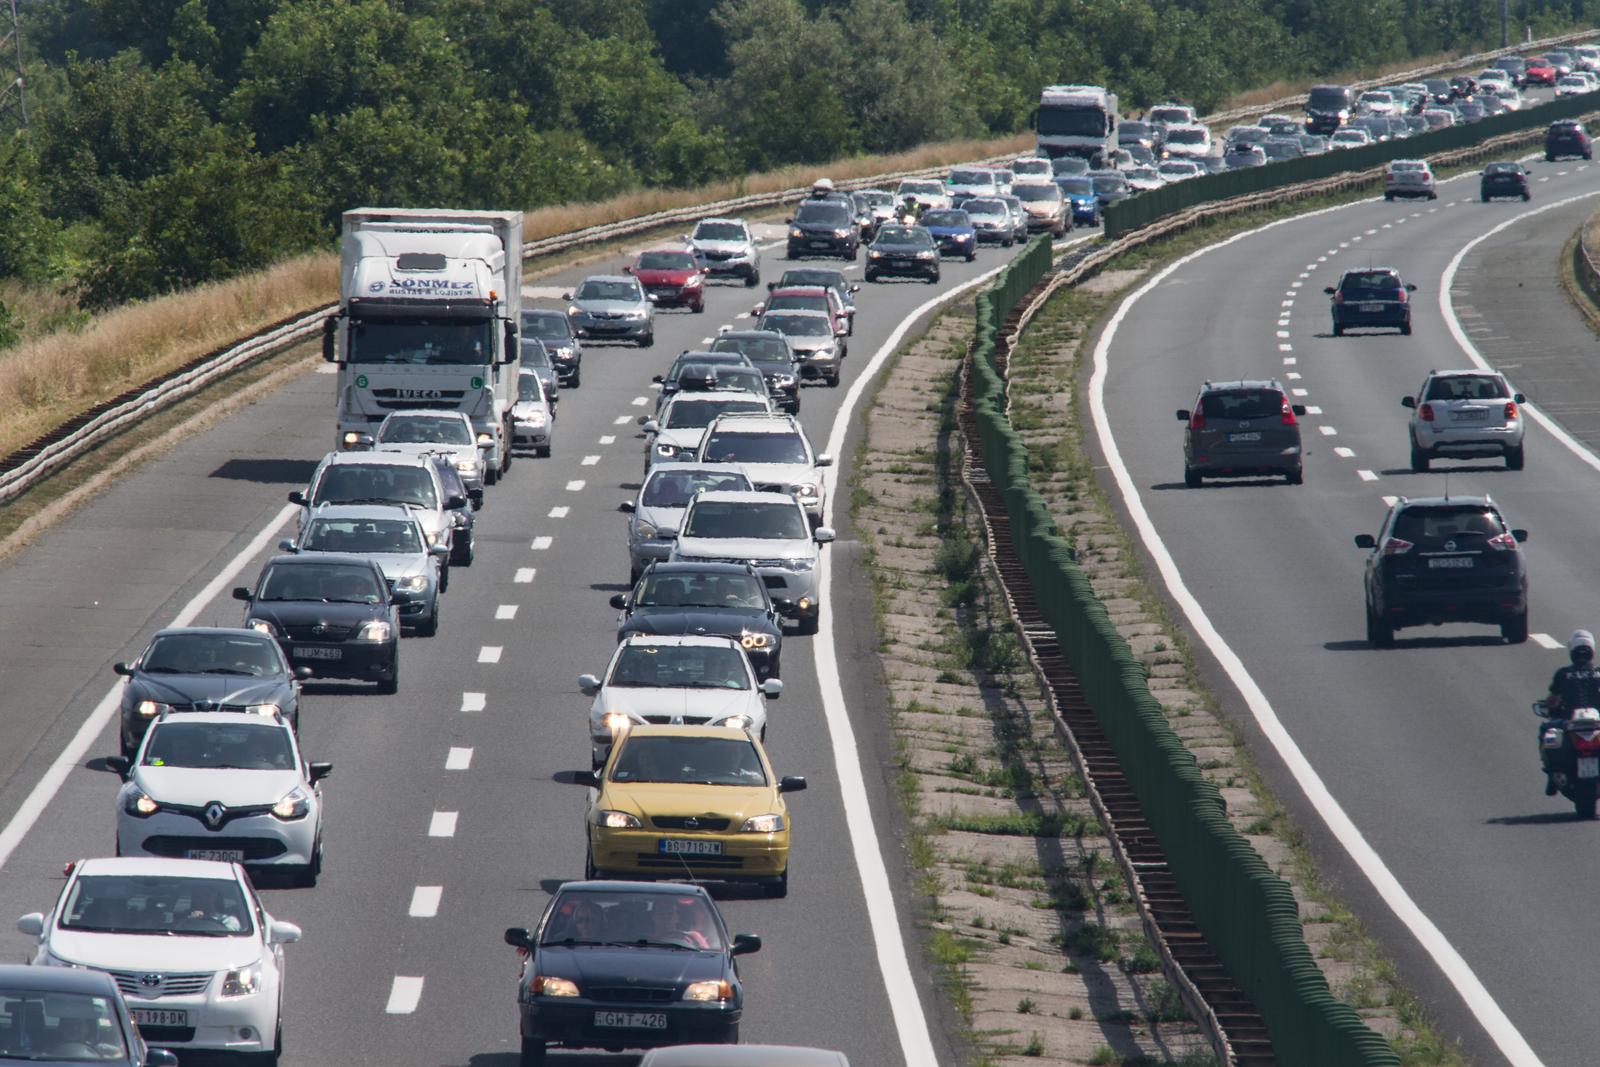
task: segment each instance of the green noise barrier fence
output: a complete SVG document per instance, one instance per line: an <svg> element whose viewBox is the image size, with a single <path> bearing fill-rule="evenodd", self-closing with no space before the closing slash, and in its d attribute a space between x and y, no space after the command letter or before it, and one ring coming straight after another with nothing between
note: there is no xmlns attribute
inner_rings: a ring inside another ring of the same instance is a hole
<svg viewBox="0 0 1600 1067"><path fill-rule="evenodd" d="M1264 166L1226 171L1170 184L1107 206L1104 225L1107 238L1114 238L1183 209L1244 194L1376 168L1394 158L1420 158L1466 147L1499 135L1543 127L1558 119L1578 117L1596 109L1597 93L1587 93L1564 97L1520 111L1508 111L1474 122L1401 139L1282 161Z"/></svg>
<svg viewBox="0 0 1600 1067"><path fill-rule="evenodd" d="M1397 1067L1400 1059L1382 1036L1368 1027L1353 1008L1335 998L1304 939L1294 894L1227 819L1223 798L1174 731L1148 688L1144 666L1112 623L1066 540L1060 537L1043 498L1030 485L1027 448L1008 420L1005 383L995 367L996 344L1009 314L1051 267L1050 241L1042 237L1031 243L977 300L977 330L972 366L971 398L980 441L976 443L991 483L1004 497L1014 543L1040 607L1080 680L1083 694L1109 738L1199 926L1238 986L1252 998L1265 1021L1278 1061L1298 1067Z"/></svg>

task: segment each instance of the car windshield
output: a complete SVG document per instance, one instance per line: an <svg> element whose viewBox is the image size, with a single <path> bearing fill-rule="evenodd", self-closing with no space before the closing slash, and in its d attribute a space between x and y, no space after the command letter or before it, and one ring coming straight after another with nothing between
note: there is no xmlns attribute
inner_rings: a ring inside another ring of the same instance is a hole
<svg viewBox="0 0 1600 1067"><path fill-rule="evenodd" d="M180 634L158 635L142 657L139 668L146 673L163 674L212 674L263 677L281 674L284 669L274 644L269 640L256 639L245 634Z"/></svg>
<svg viewBox="0 0 1600 1067"><path fill-rule="evenodd" d="M791 500L780 499L767 503L698 500L692 504L680 536L713 539L762 539L801 540L809 538L809 525L802 510Z"/></svg>
<svg viewBox="0 0 1600 1067"><path fill-rule="evenodd" d="M1082 108L1043 106L1037 111L1037 132L1048 136L1055 135L1104 136L1109 126L1107 112L1097 107Z"/></svg>
<svg viewBox="0 0 1600 1067"><path fill-rule="evenodd" d="M792 310L807 310L831 312L832 306L827 296L823 294L791 294L772 295L767 302L767 311Z"/></svg>
<svg viewBox="0 0 1600 1067"><path fill-rule="evenodd" d="M905 181L900 184L897 191L899 196L903 198L907 195L942 195L943 187L938 181Z"/></svg>
<svg viewBox="0 0 1600 1067"><path fill-rule="evenodd" d="M294 752L285 729L277 725L205 722L170 720L155 724L150 740L143 750L142 765L152 767L254 770L292 770L295 766Z"/></svg>
<svg viewBox="0 0 1600 1067"><path fill-rule="evenodd" d="M406 519L349 519L315 518L309 526L302 545L305 550L367 554L417 554L425 551L416 522Z"/></svg>
<svg viewBox="0 0 1600 1067"><path fill-rule="evenodd" d="M1307 105L1308 109L1325 110L1339 110L1349 107L1349 95L1347 90L1336 88L1313 88L1308 96Z"/></svg>
<svg viewBox="0 0 1600 1067"><path fill-rule="evenodd" d="M434 484L427 470L420 465L347 463L327 466L318 484L311 504L390 503L408 503L431 509L440 506Z"/></svg>
<svg viewBox="0 0 1600 1067"><path fill-rule="evenodd" d="M1051 161L1051 172L1056 175L1080 175L1086 173L1089 168L1088 161L1080 157L1071 156L1057 157Z"/></svg>
<svg viewBox="0 0 1600 1067"><path fill-rule="evenodd" d="M1515 175L1521 173L1521 165L1514 163L1491 163L1485 169L1485 173L1493 175Z"/></svg>
<svg viewBox="0 0 1600 1067"><path fill-rule="evenodd" d="M1188 127L1190 128L1179 127L1168 130L1166 139L1170 143L1192 145L1204 144L1208 138L1208 132L1205 128Z"/></svg>
<svg viewBox="0 0 1600 1067"><path fill-rule="evenodd" d="M1058 186L1065 193L1069 195L1088 196L1093 194L1094 190L1092 180L1088 178L1072 177L1056 179Z"/></svg>
<svg viewBox="0 0 1600 1067"><path fill-rule="evenodd" d="M1510 394L1505 382L1496 375L1452 375L1433 378L1423 399L1428 401L1481 400L1508 399Z"/></svg>
<svg viewBox="0 0 1600 1067"><path fill-rule="evenodd" d="M986 200L969 200L963 206L964 213L969 217L996 218L1008 217L1009 211L1005 204L998 200Z"/></svg>
<svg viewBox="0 0 1600 1067"><path fill-rule="evenodd" d="M972 169L953 170L948 177L949 184L962 185L981 185L992 186L995 182L995 177L992 172Z"/></svg>
<svg viewBox="0 0 1600 1067"><path fill-rule="evenodd" d="M61 929L98 933L167 936L244 937L255 932L249 906L239 884L231 879L165 875L83 875L74 881L58 916Z"/></svg>
<svg viewBox="0 0 1600 1067"><path fill-rule="evenodd" d="M752 487L743 473L728 471L713 471L702 469L682 469L678 470L661 470L652 474L645 484L642 494L642 506L650 508L684 508L696 494L707 491L747 491Z"/></svg>
<svg viewBox="0 0 1600 1067"><path fill-rule="evenodd" d="M1275 390L1259 389L1209 392L1203 397L1200 405L1201 411L1206 418L1224 420L1245 420L1279 415L1282 411L1283 395Z"/></svg>
<svg viewBox="0 0 1600 1067"><path fill-rule="evenodd" d="M641 253L636 268L642 270L667 271L692 270L698 268L693 255L687 252L669 251Z"/></svg>
<svg viewBox="0 0 1600 1067"><path fill-rule="evenodd" d="M564 889L552 903L544 921L540 945L636 945L642 947L723 951L726 943L722 928L711 906L699 895L622 890Z"/></svg>
<svg viewBox="0 0 1600 1067"><path fill-rule="evenodd" d="M743 241L747 238L743 226L737 223L701 221L696 227L693 234L693 239L711 241Z"/></svg>
<svg viewBox="0 0 1600 1067"><path fill-rule="evenodd" d="M796 287L816 287L829 288L842 291L847 283L843 275L835 271L816 269L792 269L784 272L777 285L777 289Z"/></svg>
<svg viewBox="0 0 1600 1067"><path fill-rule="evenodd" d="M1023 201L1046 202L1060 200L1060 191L1052 185L1039 184L1033 185L1026 184L1014 187L1014 196Z"/></svg>
<svg viewBox="0 0 1600 1067"><path fill-rule="evenodd" d="M518 379L518 400L525 402L540 402L544 400L542 384L537 374L529 373L521 373Z"/></svg>
<svg viewBox="0 0 1600 1067"><path fill-rule="evenodd" d="M763 610L766 606L760 579L753 575L741 573L694 573L673 572L665 574L653 574L643 580L635 599L637 606L661 608L734 608L744 610Z"/></svg>
<svg viewBox="0 0 1600 1067"><path fill-rule="evenodd" d="M570 323L566 316L558 312L524 312L521 319L523 336L555 341L565 345L572 337Z"/></svg>
<svg viewBox="0 0 1600 1067"><path fill-rule="evenodd" d="M804 464L809 462L804 441L798 434L774 433L744 433L724 430L713 432L706 442L701 461L714 463L731 462L791 464Z"/></svg>
<svg viewBox="0 0 1600 1067"><path fill-rule="evenodd" d="M1394 292L1401 289L1400 279L1396 275L1385 272L1372 272L1370 273L1352 273L1345 275L1340 284L1341 290L1345 293L1370 293L1374 295L1389 294L1391 299Z"/></svg>
<svg viewBox="0 0 1600 1067"><path fill-rule="evenodd" d="M1419 545L1427 546L1433 543L1465 538L1473 542L1497 536L1505 532L1505 527L1498 514L1480 505L1458 505L1420 506L1407 507L1395 520L1391 536Z"/></svg>
<svg viewBox="0 0 1600 1067"><path fill-rule="evenodd" d="M1389 165L1392 172L1423 172L1427 170L1426 164L1419 161L1392 161Z"/></svg>
<svg viewBox="0 0 1600 1067"><path fill-rule="evenodd" d="M264 601L319 601L335 603L378 604L386 601L387 595L375 576L367 567L341 566L334 564L278 564L269 567L257 599Z"/></svg>
<svg viewBox="0 0 1600 1067"><path fill-rule="evenodd" d="M1096 193L1126 191L1128 187L1126 179L1119 175L1097 175L1092 178L1093 186Z"/></svg>
<svg viewBox="0 0 1600 1067"><path fill-rule="evenodd" d="M523 337L520 348L521 362L524 367L549 370L553 368L548 350L542 342L536 338L529 338Z"/></svg>
<svg viewBox="0 0 1600 1067"><path fill-rule="evenodd" d="M731 352L743 354L746 358L756 362L771 363L779 363L787 366L793 359L788 345L780 336L768 337L724 337L716 338L711 350L715 352Z"/></svg>
<svg viewBox="0 0 1600 1067"><path fill-rule="evenodd" d="M949 227L956 228L970 226L970 220L968 214L965 210L938 210L925 212L920 219L922 225L929 227Z"/></svg>
<svg viewBox="0 0 1600 1067"><path fill-rule="evenodd" d="M607 682L609 686L635 688L687 688L749 690L751 685L745 654L737 646L719 645L628 645L621 650Z"/></svg>
<svg viewBox="0 0 1600 1067"><path fill-rule="evenodd" d="M791 315L779 314L763 316L760 325L762 329L774 330L787 336L831 336L833 331L827 317L816 315Z"/></svg>
<svg viewBox="0 0 1600 1067"><path fill-rule="evenodd" d="M767 405L756 401L742 400L680 399L675 398L668 406L662 426L668 429L705 429L717 415L729 412L764 412L768 410Z"/></svg>
<svg viewBox="0 0 1600 1067"><path fill-rule="evenodd" d="M636 284L630 281L587 280L582 284L575 295L575 301L624 302L642 302L643 297Z"/></svg>
<svg viewBox="0 0 1600 1067"><path fill-rule="evenodd" d="M355 364L476 366L490 363L494 352L494 319L483 319L406 317L402 319L388 319L363 315L351 320L348 361Z"/></svg>
<svg viewBox="0 0 1600 1067"><path fill-rule="evenodd" d="M927 230L920 227L883 227L872 244L876 246L927 249L933 247L932 237Z"/></svg>
<svg viewBox="0 0 1600 1067"><path fill-rule="evenodd" d="M720 786L761 786L769 783L754 743L747 737L643 736L627 735L609 771L609 780L618 783L687 783Z"/></svg>
<svg viewBox="0 0 1600 1067"><path fill-rule="evenodd" d="M429 416L407 416L386 419L377 437L380 443L470 445L475 442L469 425L460 418Z"/></svg>
<svg viewBox="0 0 1600 1067"><path fill-rule="evenodd" d="M1143 122L1125 122L1118 123L1117 132L1119 138L1136 139L1150 135L1151 127Z"/></svg>
<svg viewBox="0 0 1600 1067"><path fill-rule="evenodd" d="M1190 114L1187 108L1177 107L1158 107L1151 108L1148 117L1150 121L1158 123L1179 123L1189 121Z"/></svg>
<svg viewBox="0 0 1600 1067"><path fill-rule="evenodd" d="M120 1018L111 997L66 991L36 991L12 988L0 992L0 1060L48 1060L51 1064L110 1062L125 1064L130 1062Z"/></svg>

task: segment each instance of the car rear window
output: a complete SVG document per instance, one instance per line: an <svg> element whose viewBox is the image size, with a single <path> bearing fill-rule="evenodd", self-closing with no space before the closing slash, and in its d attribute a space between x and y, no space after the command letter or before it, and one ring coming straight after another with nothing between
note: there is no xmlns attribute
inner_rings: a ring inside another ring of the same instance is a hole
<svg viewBox="0 0 1600 1067"><path fill-rule="evenodd" d="M1392 291L1402 288L1398 276L1386 273L1354 273L1345 275L1341 282L1341 289L1345 292L1369 292Z"/></svg>
<svg viewBox="0 0 1600 1067"><path fill-rule="evenodd" d="M1431 507L1409 507L1395 519L1393 536L1420 546L1425 546L1465 537L1475 540L1497 536L1505 532L1504 524L1496 513L1479 505L1447 505Z"/></svg>
<svg viewBox="0 0 1600 1067"><path fill-rule="evenodd" d="M1462 375L1436 378L1431 381L1424 399L1431 401L1470 400L1489 400L1507 398L1509 394L1504 381L1493 375Z"/></svg>
<svg viewBox="0 0 1600 1067"><path fill-rule="evenodd" d="M1276 415L1282 412L1283 396L1279 391L1266 389L1239 390L1210 392L1203 397L1200 405L1202 413L1208 418L1245 420Z"/></svg>
<svg viewBox="0 0 1600 1067"><path fill-rule="evenodd" d="M849 212L839 204L823 202L802 203L796 210L794 217L796 222L830 225L845 226L849 221Z"/></svg>

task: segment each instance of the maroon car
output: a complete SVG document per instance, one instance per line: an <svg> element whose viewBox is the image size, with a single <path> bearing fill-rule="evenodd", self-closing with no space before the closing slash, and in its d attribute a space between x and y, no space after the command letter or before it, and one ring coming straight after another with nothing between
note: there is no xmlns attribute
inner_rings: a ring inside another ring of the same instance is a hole
<svg viewBox="0 0 1600 1067"><path fill-rule="evenodd" d="M647 293L655 295L657 306L687 306L694 313L704 312L704 279L707 272L698 265L692 252L680 249L643 251L633 264L624 270L636 277Z"/></svg>

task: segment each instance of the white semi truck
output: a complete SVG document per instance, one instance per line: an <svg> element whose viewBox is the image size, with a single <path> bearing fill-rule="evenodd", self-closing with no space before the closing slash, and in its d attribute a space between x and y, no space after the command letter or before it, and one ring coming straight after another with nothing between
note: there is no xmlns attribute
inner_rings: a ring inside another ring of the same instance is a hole
<svg viewBox="0 0 1600 1067"><path fill-rule="evenodd" d="M395 410L433 409L459 411L470 416L486 455L486 481L493 484L511 463L512 409L519 396L522 213L459 210L359 208L343 212L339 312L325 320L323 358L338 365L337 448L346 449L366 444L384 417Z"/></svg>
<svg viewBox="0 0 1600 1067"><path fill-rule="evenodd" d="M1054 85L1043 88L1035 122L1037 154L1052 158L1069 155L1093 159L1109 160L1117 147L1116 130L1119 119L1117 96L1101 86L1075 85Z"/></svg>

